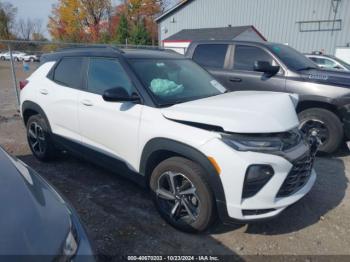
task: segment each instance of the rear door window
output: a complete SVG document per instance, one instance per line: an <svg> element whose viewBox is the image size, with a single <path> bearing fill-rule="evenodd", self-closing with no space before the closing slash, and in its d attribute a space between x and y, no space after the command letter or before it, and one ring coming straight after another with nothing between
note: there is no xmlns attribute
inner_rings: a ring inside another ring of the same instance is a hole
<svg viewBox="0 0 350 262"><path fill-rule="evenodd" d="M118 60L114 59L104 58L91 58L90 60L88 74L88 91L93 93L102 95L106 90L114 88L124 88L130 96L135 90L127 74Z"/></svg>
<svg viewBox="0 0 350 262"><path fill-rule="evenodd" d="M224 66L228 45L226 44L201 44L196 47L193 57L193 60L204 67L219 68L223 68Z"/></svg>
<svg viewBox="0 0 350 262"><path fill-rule="evenodd" d="M270 63L272 65L277 65L277 64L269 53L260 48L252 46L248 46L239 45L235 46L234 60L234 64L233 69L236 70L250 71L254 71L254 65L255 61L266 61Z"/></svg>
<svg viewBox="0 0 350 262"><path fill-rule="evenodd" d="M82 72L83 62L83 58L81 57L66 57L61 60L56 68L54 72L53 79L58 84L73 88L80 89L81 87Z"/></svg>

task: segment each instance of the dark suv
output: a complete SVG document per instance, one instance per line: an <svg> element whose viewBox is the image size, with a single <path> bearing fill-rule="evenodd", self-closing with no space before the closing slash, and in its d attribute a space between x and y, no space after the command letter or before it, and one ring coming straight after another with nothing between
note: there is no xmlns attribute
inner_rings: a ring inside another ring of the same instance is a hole
<svg viewBox="0 0 350 262"><path fill-rule="evenodd" d="M216 41L206 41L192 42L185 54L207 69L222 84L231 91L244 90L253 90L272 91L296 93L300 95L300 102L297 108L300 121L300 129L309 135L316 134L322 141L321 151L328 153L334 152L344 140L344 136L349 138L350 134L350 73L321 69L317 65L300 53L287 45L265 42Z"/></svg>

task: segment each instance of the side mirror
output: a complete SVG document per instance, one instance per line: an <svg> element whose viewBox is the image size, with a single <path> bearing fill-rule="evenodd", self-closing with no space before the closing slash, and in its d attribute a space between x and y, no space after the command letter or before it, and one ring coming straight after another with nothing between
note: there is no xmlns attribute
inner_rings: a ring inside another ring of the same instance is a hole
<svg viewBox="0 0 350 262"><path fill-rule="evenodd" d="M114 88L106 90L102 96L105 101L110 102L130 102L137 103L141 101L139 96L136 94L129 95L127 91L123 88L121 87L116 87L118 88Z"/></svg>
<svg viewBox="0 0 350 262"><path fill-rule="evenodd" d="M278 73L280 69L280 66L272 66L269 62L265 61L255 61L254 66L254 71L261 72L271 75L274 75Z"/></svg>

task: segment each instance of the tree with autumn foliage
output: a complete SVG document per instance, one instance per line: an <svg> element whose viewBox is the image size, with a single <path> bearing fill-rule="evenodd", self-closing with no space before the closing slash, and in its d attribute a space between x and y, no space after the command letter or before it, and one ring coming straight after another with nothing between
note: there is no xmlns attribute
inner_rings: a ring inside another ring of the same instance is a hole
<svg viewBox="0 0 350 262"><path fill-rule="evenodd" d="M112 9L111 4L111 0L58 0L58 4L53 7L48 26L51 35L53 39L62 41L81 42L115 42L123 44L128 40L136 44L145 43L149 43L156 44L158 31L157 26L154 20L157 15L165 10L169 3L174 3L179 0L123 0L123 3ZM142 40L140 36L146 37Z"/></svg>
<svg viewBox="0 0 350 262"><path fill-rule="evenodd" d="M0 0L0 38L3 39L11 39L15 37L12 31L13 29L14 24L15 20L15 16L17 12L17 8L15 8L11 3L5 2L1 2Z"/></svg>
<svg viewBox="0 0 350 262"><path fill-rule="evenodd" d="M101 26L102 28L103 24L107 25L106 31L107 29L108 31L108 24L109 26L108 19L110 18L111 8L111 1L109 0L80 0L83 8L83 12L85 15L84 19L84 23L89 29L94 42L98 41L100 36ZM103 23L103 21L104 20L107 22Z"/></svg>
<svg viewBox="0 0 350 262"><path fill-rule="evenodd" d="M111 4L110 0L59 0L58 4L53 7L52 14L49 18L48 28L51 35L55 40L70 41L74 42L91 41L95 42L99 41L102 22L108 19L111 8Z"/></svg>
<svg viewBox="0 0 350 262"><path fill-rule="evenodd" d="M73 42L78 42L84 39L84 27L83 20L86 15L82 12L82 8L80 0L59 0L59 3L52 8L52 14L49 18L48 29L53 39L58 40Z"/></svg>
<svg viewBox="0 0 350 262"><path fill-rule="evenodd" d="M156 42L157 36L157 26L154 20L157 14L159 14L162 8L163 1L155 0L129 0L128 5L129 17L133 24L137 29L132 31L140 30L140 27L144 26L148 32L151 39L153 46Z"/></svg>
<svg viewBox="0 0 350 262"><path fill-rule="evenodd" d="M112 27L116 28L114 38L115 42L121 43L125 44L127 38L131 44L141 44L140 42L155 45L157 40L157 32L158 34L157 25L154 20L156 16L162 12L168 7L170 3L174 3L179 0L124 0L122 4L118 5L115 9L112 18ZM127 22L128 31L129 32L125 33L125 19L121 17L125 17ZM145 39L140 40L140 34L141 35L145 36ZM122 36L120 36L120 31L123 31ZM137 39L141 41L134 41Z"/></svg>

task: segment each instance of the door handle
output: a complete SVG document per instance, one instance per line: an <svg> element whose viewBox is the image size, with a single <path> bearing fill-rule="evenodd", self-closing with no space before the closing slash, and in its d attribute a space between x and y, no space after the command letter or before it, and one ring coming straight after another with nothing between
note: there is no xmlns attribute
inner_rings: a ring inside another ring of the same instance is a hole
<svg viewBox="0 0 350 262"><path fill-rule="evenodd" d="M89 100L84 99L84 100L81 101L82 104L86 106L93 106L93 103Z"/></svg>
<svg viewBox="0 0 350 262"><path fill-rule="evenodd" d="M242 79L237 77L238 78L232 78L228 80L231 82L242 82Z"/></svg>
<svg viewBox="0 0 350 262"><path fill-rule="evenodd" d="M39 92L44 95L47 95L48 94L48 90L46 89L40 89Z"/></svg>

